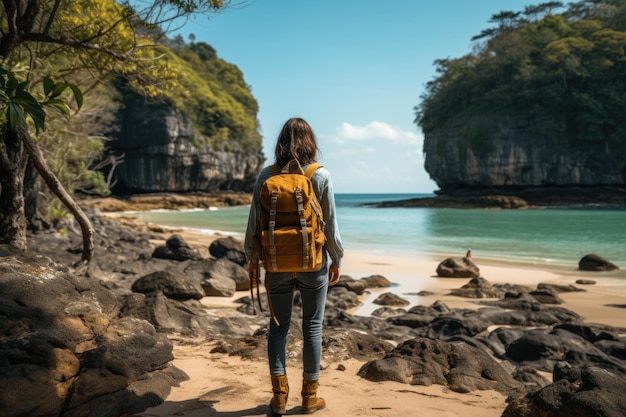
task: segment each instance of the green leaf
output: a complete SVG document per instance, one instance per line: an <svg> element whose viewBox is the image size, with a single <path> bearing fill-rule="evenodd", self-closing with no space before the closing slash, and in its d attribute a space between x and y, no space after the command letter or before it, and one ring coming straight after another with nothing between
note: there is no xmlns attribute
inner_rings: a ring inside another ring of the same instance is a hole
<svg viewBox="0 0 626 417"><path fill-rule="evenodd" d="M55 109L65 116L68 117L70 116L70 109L68 105L64 102L60 100L50 100L44 104Z"/></svg>
<svg viewBox="0 0 626 417"><path fill-rule="evenodd" d="M6 91L13 90L17 87L18 83L17 79L16 79L13 77L9 77L8 81L7 79ZM9 95L11 95L10 93Z"/></svg>
<svg viewBox="0 0 626 417"><path fill-rule="evenodd" d="M24 104L22 107L26 114L30 115L33 119L33 120L38 119L45 119L45 112L41 105Z"/></svg>
<svg viewBox="0 0 626 417"><path fill-rule="evenodd" d="M10 128L14 131L17 131L19 124L20 120L24 120L24 114L21 108L17 104L10 102L7 111L7 120L8 118Z"/></svg>
<svg viewBox="0 0 626 417"><path fill-rule="evenodd" d="M48 77L45 77L43 81L44 95L48 96L48 95L53 88L54 86L54 81Z"/></svg>
<svg viewBox="0 0 626 417"><path fill-rule="evenodd" d="M67 87L68 89L68 84L60 82L55 84L54 85L49 95L50 98L54 98L59 96Z"/></svg>
<svg viewBox="0 0 626 417"><path fill-rule="evenodd" d="M83 95L81 90L74 84L69 83L71 84L67 84L72 91L77 104L79 110L82 107L83 103Z"/></svg>
<svg viewBox="0 0 626 417"><path fill-rule="evenodd" d="M41 105L32 95L27 92L23 91L19 91L18 94L14 96L12 101L17 104L24 106L25 105L38 106L40 107Z"/></svg>

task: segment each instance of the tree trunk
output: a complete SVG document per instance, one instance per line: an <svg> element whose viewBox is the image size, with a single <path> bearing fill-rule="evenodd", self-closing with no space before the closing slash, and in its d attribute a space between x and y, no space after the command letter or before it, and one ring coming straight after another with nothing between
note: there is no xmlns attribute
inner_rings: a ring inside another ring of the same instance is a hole
<svg viewBox="0 0 626 417"><path fill-rule="evenodd" d="M40 176L35 165L32 160L32 158L28 158L24 175L24 208L27 225L27 230L38 232L51 229L51 226L42 212L43 201L44 199L41 192Z"/></svg>
<svg viewBox="0 0 626 417"><path fill-rule="evenodd" d="M4 145L4 149L0 149L0 244L7 245L11 248L21 251L26 251L27 246L26 233L26 223L24 209L23 184L22 171L22 162L23 150L22 143L17 133L5 126L2 135L2 141Z"/></svg>
<svg viewBox="0 0 626 417"><path fill-rule="evenodd" d="M81 228L83 241L83 249L81 261L83 265L88 263L92 258L94 250L93 239L94 230L89 220L82 210L67 192L51 170L48 167L38 146L26 132L22 138L24 148L29 155L32 162L50 189L68 209L74 216Z"/></svg>

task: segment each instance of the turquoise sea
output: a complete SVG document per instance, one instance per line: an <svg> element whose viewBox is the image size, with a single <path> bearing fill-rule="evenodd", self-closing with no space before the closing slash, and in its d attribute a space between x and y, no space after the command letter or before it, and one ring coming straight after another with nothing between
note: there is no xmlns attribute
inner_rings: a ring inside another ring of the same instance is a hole
<svg viewBox="0 0 626 417"><path fill-rule="evenodd" d="M586 254L594 253L602 256L626 270L626 210L593 208L577 209L547 209L501 210L421 208L375 208L361 206L366 203L430 196L430 194L336 194L336 201L339 225L345 249L384 255L406 255L423 258L430 255L463 256L470 247L474 258L537 266L552 266L576 269L579 260ZM209 233L218 232L244 237L249 206L239 206L204 210L140 212L133 215L141 220L167 226L194 229Z"/></svg>

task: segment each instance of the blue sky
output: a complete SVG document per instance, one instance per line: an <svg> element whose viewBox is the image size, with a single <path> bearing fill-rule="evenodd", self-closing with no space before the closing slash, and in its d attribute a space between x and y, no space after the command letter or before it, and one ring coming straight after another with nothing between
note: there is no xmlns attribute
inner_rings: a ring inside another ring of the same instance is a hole
<svg viewBox="0 0 626 417"><path fill-rule="evenodd" d="M302 117L310 123L316 133L322 153L319 159L331 172L336 193L430 193L438 188L423 168L422 133L414 122L414 106L418 106L425 84L435 76L433 61L440 58L456 58L472 51L473 44L469 39L491 25L488 21L491 15L503 10L522 11L525 5L538 4L542 1L494 0L391 0L387 1L361 0L232 0L230 8L209 17L198 17L187 22L178 32L186 39L192 32L198 41L204 41L215 48L219 57L240 67L260 106L259 119L262 131L264 151L269 163L273 162L273 148L282 124L290 117Z"/></svg>

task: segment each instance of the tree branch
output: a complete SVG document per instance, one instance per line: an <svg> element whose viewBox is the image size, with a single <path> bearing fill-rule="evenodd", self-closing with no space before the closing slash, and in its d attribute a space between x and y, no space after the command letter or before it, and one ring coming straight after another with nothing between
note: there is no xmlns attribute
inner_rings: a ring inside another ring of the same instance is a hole
<svg viewBox="0 0 626 417"><path fill-rule="evenodd" d="M60 45L99 52L102 52L119 60L125 60L130 57L132 50L125 52L121 52L98 45L92 45L81 42L83 41L78 41L67 39L60 39L41 33L28 33L21 38L25 41L34 41Z"/></svg>
<svg viewBox="0 0 626 417"><path fill-rule="evenodd" d="M22 133L21 138L24 145L24 148L29 155L37 170L50 189L69 210L74 216L81 227L83 242L83 248L81 262L77 266L83 265L89 263L93 256L94 251L93 236L95 232L89 220L82 210L69 194L64 188L58 179L46 164L44 158L40 149L27 132L25 126L21 126Z"/></svg>
<svg viewBox="0 0 626 417"><path fill-rule="evenodd" d="M57 12L60 5L61 0L55 0L55 2L45 27L43 31L44 34L48 34L55 18Z"/></svg>

